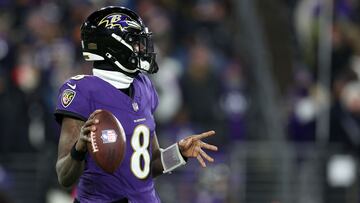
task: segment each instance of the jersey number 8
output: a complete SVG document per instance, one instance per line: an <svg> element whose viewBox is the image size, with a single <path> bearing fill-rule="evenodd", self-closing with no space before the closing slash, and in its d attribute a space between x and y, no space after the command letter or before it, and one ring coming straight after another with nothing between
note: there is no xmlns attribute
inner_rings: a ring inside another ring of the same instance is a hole
<svg viewBox="0 0 360 203"><path fill-rule="evenodd" d="M133 173L137 178L141 179L145 179L148 175L150 171L150 155L148 149L150 142L150 131L148 127L144 125L138 125L134 130L131 140L131 145L134 151L131 158L131 169ZM141 161L142 159L143 161L143 167L141 163Z"/></svg>

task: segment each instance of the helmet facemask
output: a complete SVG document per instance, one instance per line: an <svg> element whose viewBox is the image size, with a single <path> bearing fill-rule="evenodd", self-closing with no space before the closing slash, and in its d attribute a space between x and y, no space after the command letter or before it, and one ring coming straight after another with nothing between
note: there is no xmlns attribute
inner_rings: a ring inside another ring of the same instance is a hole
<svg viewBox="0 0 360 203"><path fill-rule="evenodd" d="M132 51L132 55L129 60L130 60L130 64L135 65L138 70L152 74L157 72L158 68L155 60L156 56L154 49L152 38L152 33L147 31L149 30L146 27L143 32L139 33L127 33L124 38L125 40L130 46L131 47L127 46Z"/></svg>

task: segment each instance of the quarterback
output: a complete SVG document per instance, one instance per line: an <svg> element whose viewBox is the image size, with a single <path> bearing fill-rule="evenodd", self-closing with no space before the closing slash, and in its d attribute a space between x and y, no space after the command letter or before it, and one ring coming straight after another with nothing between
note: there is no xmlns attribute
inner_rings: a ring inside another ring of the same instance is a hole
<svg viewBox="0 0 360 203"><path fill-rule="evenodd" d="M56 165L56 169L59 182L62 186L68 187L77 183L77 196L74 202L89 203L117 203L121 202L141 203L145 202L158 203L160 200L154 188L153 178L164 173L168 173L185 164L188 158L196 158L202 167L206 167L205 161L213 162L215 160L203 150L217 151L217 147L202 141L203 138L215 135L214 130L195 135L191 135L164 149L160 148L155 131L155 123L153 114L158 104L158 97L155 89L146 74L152 74L158 71L151 33L136 13L124 7L106 7L92 13L81 26L82 52L86 61L93 61L93 75L80 75L72 77L60 87L55 114L56 119L61 125L61 130L58 148L58 159ZM96 126L100 121L93 116L100 112L99 108L112 112L122 125L126 135L126 150L125 158L115 172L111 174L103 171L87 153L87 144L90 140L89 135L96 130Z"/></svg>

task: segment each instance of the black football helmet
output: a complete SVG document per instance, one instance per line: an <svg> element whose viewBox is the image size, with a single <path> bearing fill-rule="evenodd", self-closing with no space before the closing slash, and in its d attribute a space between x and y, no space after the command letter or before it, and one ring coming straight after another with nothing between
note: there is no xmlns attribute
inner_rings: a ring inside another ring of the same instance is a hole
<svg viewBox="0 0 360 203"><path fill-rule="evenodd" d="M123 7L109 6L100 9L92 13L81 26L82 52L86 61L101 61L105 60L116 66L120 72L133 77L140 71L144 71L148 73L155 73L159 70L155 60L156 56L151 36L152 34L144 24L141 18L136 13L129 9Z"/></svg>

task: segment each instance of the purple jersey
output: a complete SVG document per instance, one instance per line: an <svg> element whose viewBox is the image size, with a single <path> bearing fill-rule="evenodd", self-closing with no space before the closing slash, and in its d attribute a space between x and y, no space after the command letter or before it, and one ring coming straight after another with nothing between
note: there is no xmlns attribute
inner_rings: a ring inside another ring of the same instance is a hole
<svg viewBox="0 0 360 203"><path fill-rule="evenodd" d="M124 160L117 170L112 174L107 173L97 166L95 162L88 154L85 163L85 168L78 185L78 195L77 199L82 203L93 202L106 203L126 198L132 203L143 202L150 202L155 203L160 201L155 191L153 180L151 174L152 140L154 135L155 125L153 113L158 103L158 99L156 91L147 76L140 74L133 80L133 99L128 96L105 81L95 76L76 76L64 83L59 92L57 106L55 114L58 121L63 116L68 116L77 118L86 121L90 114L97 109L104 109L113 113L123 126L126 136L126 152Z"/></svg>

